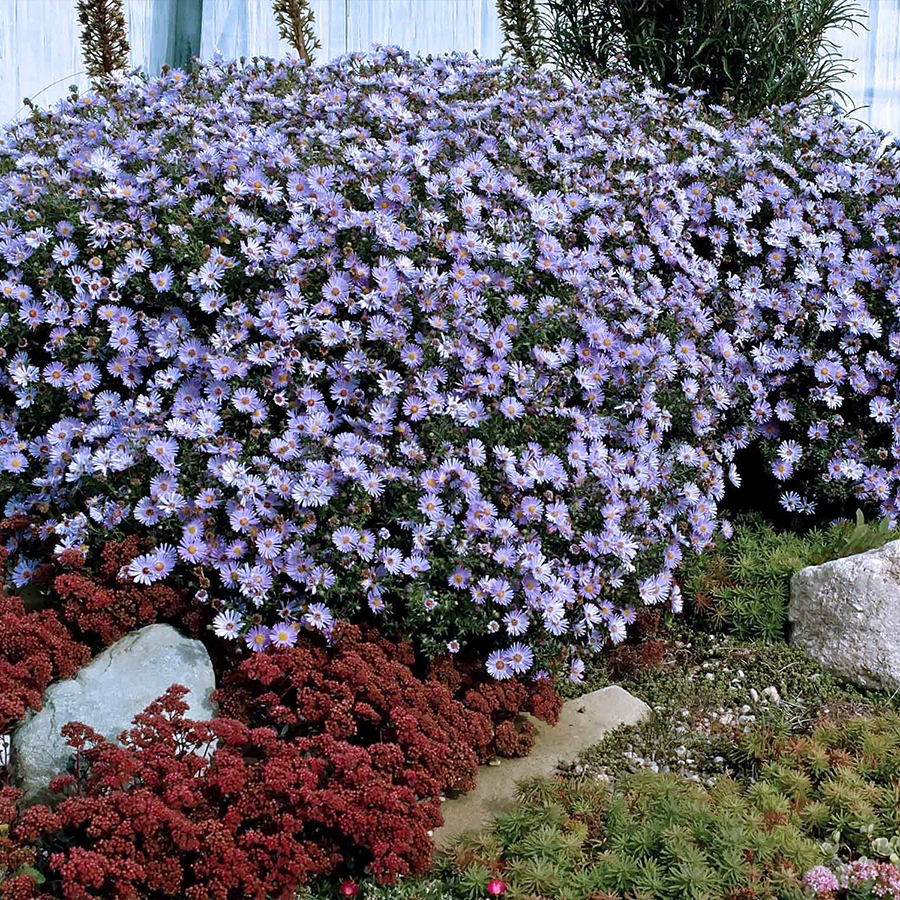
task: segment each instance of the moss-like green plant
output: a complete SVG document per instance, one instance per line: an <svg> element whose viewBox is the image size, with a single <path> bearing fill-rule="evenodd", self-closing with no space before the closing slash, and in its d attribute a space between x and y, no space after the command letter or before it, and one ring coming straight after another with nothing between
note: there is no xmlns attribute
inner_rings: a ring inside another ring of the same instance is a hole
<svg viewBox="0 0 900 900"><path fill-rule="evenodd" d="M127 29L122 0L78 0L76 5L79 23L82 27L81 42L87 73L92 79L99 80L110 76L128 66L130 48L127 37Z"/></svg>
<svg viewBox="0 0 900 900"><path fill-rule="evenodd" d="M817 864L837 865L866 857L900 863L900 712L871 712L861 715L844 706L843 711L796 732L782 720L758 723L726 752L729 774L702 784L678 774L618 773L610 783L588 776L532 779L519 784L514 807L484 831L462 834L440 855L433 875L384 888L366 880L359 900L484 900L490 880L502 879L509 900L806 900L802 876ZM316 885L309 900L337 900L337 886Z"/></svg>
<svg viewBox="0 0 900 900"><path fill-rule="evenodd" d="M308 66L312 64L315 50L321 49L321 44L316 35L314 27L315 18L307 0L274 0L273 9L281 38L292 46L299 56Z"/></svg>
<svg viewBox="0 0 900 900"><path fill-rule="evenodd" d="M730 900L765 897L771 900L799 900L804 897L802 877L810 868L828 861L878 857L894 860L900 851L900 720L896 712L823 721L807 736L769 732L762 745L749 734L740 749L746 755L764 746L764 754L740 781L722 776L709 788L672 774L640 773L621 777L614 786L592 779L536 779L520 784L515 809L497 818L488 833L458 837L439 863L451 895L479 900L491 878L503 877L511 900L591 900L602 897L656 900Z"/></svg>
<svg viewBox="0 0 900 900"><path fill-rule="evenodd" d="M767 785L787 797L794 812L799 816L803 832L825 844L833 851L850 858L878 856L893 860L900 849L900 713L885 713L838 720L824 720L808 736L772 735L767 728L753 729L736 749L756 764L759 785ZM760 733L767 733L764 741L759 740Z"/></svg>
<svg viewBox="0 0 900 900"><path fill-rule="evenodd" d="M802 873L827 858L819 842L803 834L799 817L793 813L789 797L767 783L749 791L725 777L710 790L673 775L640 774L624 778L612 793L603 783L591 780L534 781L523 786L517 808L496 820L492 833L498 845L485 844L480 854L470 839L458 840L442 863L464 897L481 898L491 873L501 872L513 900L590 900L601 896L677 900L725 900L752 886L759 892L753 896L790 899L802 897Z"/></svg>
<svg viewBox="0 0 900 900"><path fill-rule="evenodd" d="M772 642L784 639L786 629L791 577L801 568L879 548L889 541L900 537L885 520L874 524L866 522L861 511L854 522L837 524L825 530L813 530L805 534L778 531L769 524L751 521L739 526L730 540L720 539L715 549L700 555L688 563L685 570L684 592L689 610L716 630L728 632L743 640L761 639Z"/></svg>

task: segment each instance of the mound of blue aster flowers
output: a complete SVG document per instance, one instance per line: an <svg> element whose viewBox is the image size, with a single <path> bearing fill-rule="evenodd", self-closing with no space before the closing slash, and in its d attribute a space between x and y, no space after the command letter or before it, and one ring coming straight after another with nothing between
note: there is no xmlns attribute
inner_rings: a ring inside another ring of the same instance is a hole
<svg viewBox="0 0 900 900"><path fill-rule="evenodd" d="M32 549L45 541L88 560L110 535L149 534L155 544L123 568L122 579L190 585L219 608L217 629L256 648L293 643L299 625L328 631L335 618L377 617L433 653L470 644L492 648L489 669L503 679L566 653L577 680L581 649L621 641L638 602L679 608L678 561L731 527L718 513L740 449L760 443L787 510L810 511L822 495L865 501L897 521L900 448L897 398L900 160L895 147L879 155L879 136L807 104L791 105L742 123L686 94L665 95L616 78L591 87L459 55L421 61L391 47L308 69L295 62L212 63L151 78L120 79L100 94L73 95L7 130L0 149L2 490L6 516L30 517L13 539L7 578L21 587L41 561Z"/></svg>

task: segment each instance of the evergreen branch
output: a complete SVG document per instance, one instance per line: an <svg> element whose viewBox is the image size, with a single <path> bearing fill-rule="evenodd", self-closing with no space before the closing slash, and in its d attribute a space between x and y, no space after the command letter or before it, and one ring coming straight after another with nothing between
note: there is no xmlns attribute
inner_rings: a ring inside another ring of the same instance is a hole
<svg viewBox="0 0 900 900"><path fill-rule="evenodd" d="M124 69L128 66L130 49L127 37L127 28L123 8L123 0L77 0L78 20L82 27L81 42L87 72L91 78L97 80L109 77L117 71Z"/></svg>
<svg viewBox="0 0 900 900"><path fill-rule="evenodd" d="M542 29L536 0L497 0L497 10L505 40L503 51L512 53L517 59L530 68L539 68L547 59L542 47Z"/></svg>
<svg viewBox="0 0 900 900"><path fill-rule="evenodd" d="M312 65L314 51L321 48L321 44L316 36L314 26L315 20L314 15L308 4L308 0L274 0L273 9L281 38L292 46L307 66Z"/></svg>

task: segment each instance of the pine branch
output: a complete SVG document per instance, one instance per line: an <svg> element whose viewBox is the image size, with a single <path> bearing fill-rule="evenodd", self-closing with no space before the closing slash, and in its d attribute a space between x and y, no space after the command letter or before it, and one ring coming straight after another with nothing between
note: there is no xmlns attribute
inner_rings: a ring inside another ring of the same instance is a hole
<svg viewBox="0 0 900 900"><path fill-rule="evenodd" d="M517 59L530 68L539 68L546 60L546 56L542 49L542 34L540 18L537 6L537 0L497 0L497 10L505 40L503 51L512 53Z"/></svg>
<svg viewBox="0 0 900 900"><path fill-rule="evenodd" d="M314 51L321 48L321 44L316 36L314 27L315 19L307 0L274 0L273 9L278 26L281 38L292 46L307 66L312 65Z"/></svg>
<svg viewBox="0 0 900 900"><path fill-rule="evenodd" d="M77 0L78 20L82 27L81 41L87 72L92 79L103 79L128 66L130 49L127 37L127 28L123 8L123 0Z"/></svg>

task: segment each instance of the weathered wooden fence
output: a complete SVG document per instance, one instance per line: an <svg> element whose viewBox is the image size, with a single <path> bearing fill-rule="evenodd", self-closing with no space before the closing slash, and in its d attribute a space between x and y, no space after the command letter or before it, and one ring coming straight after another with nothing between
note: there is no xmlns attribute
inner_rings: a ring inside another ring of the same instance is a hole
<svg viewBox="0 0 900 900"><path fill-rule="evenodd" d="M451 50L476 50L484 57L498 56L502 40L494 0L312 0L321 47L318 59L331 59L350 50L369 48L373 43L397 44L414 52L433 53ZM125 0L133 63L154 72L164 63L181 64L193 53L208 58L217 48L227 57L286 54L288 48L279 39L269 0ZM74 0L0 0L0 124L20 113L23 98L31 97L48 104L64 94L69 83L85 86ZM857 59L855 77L845 85L855 104L869 107L856 112L857 118L900 135L900 0L860 0L869 13L869 30L838 35L847 56Z"/></svg>

